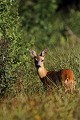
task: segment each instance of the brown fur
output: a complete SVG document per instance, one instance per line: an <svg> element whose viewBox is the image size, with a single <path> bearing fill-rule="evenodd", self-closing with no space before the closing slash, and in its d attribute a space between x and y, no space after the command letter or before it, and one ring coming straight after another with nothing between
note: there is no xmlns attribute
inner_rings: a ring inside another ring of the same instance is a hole
<svg viewBox="0 0 80 120"><path fill-rule="evenodd" d="M45 57L45 53L47 53L45 49L43 52L39 55L41 56L36 55L36 53L33 49L31 52L31 53L34 58L35 66L37 69L37 70L39 77L43 83L44 86L46 87L53 84L58 85L60 84L65 86L65 91L70 90L72 93L75 88L76 83L74 75L72 70L70 69L64 69L57 71L49 71L44 68L44 66L43 62Z"/></svg>

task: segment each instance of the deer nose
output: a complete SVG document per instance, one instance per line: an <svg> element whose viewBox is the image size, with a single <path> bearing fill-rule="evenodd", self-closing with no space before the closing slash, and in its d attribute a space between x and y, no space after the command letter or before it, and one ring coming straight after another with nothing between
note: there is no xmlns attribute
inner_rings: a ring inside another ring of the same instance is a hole
<svg viewBox="0 0 80 120"><path fill-rule="evenodd" d="M38 67L42 67L40 65L36 64L35 63L35 67L40 68Z"/></svg>
<svg viewBox="0 0 80 120"><path fill-rule="evenodd" d="M39 61L35 61L35 67L39 68L40 67L41 67L39 63L37 62Z"/></svg>
<svg viewBox="0 0 80 120"><path fill-rule="evenodd" d="M37 65L38 68L42 66L38 65Z"/></svg>
<svg viewBox="0 0 80 120"><path fill-rule="evenodd" d="M41 66L41 61L39 61L37 65L40 66Z"/></svg>

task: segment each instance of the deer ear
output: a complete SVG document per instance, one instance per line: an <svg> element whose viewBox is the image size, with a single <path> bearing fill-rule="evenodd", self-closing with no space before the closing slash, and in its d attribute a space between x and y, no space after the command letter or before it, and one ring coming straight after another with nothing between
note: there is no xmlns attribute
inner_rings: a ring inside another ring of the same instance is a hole
<svg viewBox="0 0 80 120"><path fill-rule="evenodd" d="M37 56L36 52L34 50L30 50L30 53L32 57L33 57Z"/></svg>
<svg viewBox="0 0 80 120"><path fill-rule="evenodd" d="M43 57L47 54L48 50L49 49L45 49L45 50L41 52L40 56L44 56Z"/></svg>

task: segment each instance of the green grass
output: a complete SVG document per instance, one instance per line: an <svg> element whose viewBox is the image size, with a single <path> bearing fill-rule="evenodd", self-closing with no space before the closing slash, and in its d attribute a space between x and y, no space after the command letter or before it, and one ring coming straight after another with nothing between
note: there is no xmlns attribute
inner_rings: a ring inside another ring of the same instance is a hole
<svg viewBox="0 0 80 120"><path fill-rule="evenodd" d="M62 68L71 68L73 71L74 72L77 83L76 89L73 94L69 93L70 92L65 93L63 88L57 89L57 88L53 86L53 87L51 90L45 91L41 82L36 72L36 70L34 66L33 60L34 59L30 58L29 65L30 66L26 73L27 73L24 77L24 79L20 78L19 79L12 87L10 93L11 94L9 94L0 100L0 120L79 120L80 118L80 77L79 79L80 73L80 45L72 46L72 47L67 45L63 47L59 47L47 48L49 49L48 53L45 58L45 67L50 70L58 70ZM40 54L40 52L37 47L36 49Z"/></svg>

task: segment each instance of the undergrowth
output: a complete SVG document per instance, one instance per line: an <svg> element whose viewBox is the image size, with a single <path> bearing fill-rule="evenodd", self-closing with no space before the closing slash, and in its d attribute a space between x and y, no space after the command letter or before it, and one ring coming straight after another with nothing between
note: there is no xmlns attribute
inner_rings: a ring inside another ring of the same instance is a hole
<svg viewBox="0 0 80 120"><path fill-rule="evenodd" d="M59 120L80 120L80 113L79 115L80 109L80 41L79 36L80 16L80 11L77 11L73 8L71 8L69 13L67 14L63 12L56 12L56 8L58 7L58 0L53 0L45 2L42 0L38 1L28 0L24 0L24 2L20 0L14 1L16 0L1 0L0 3L0 59L0 120ZM46 92L44 89L42 83L39 78L37 74L36 67L35 69L33 60L30 55L30 49L33 49L39 53L46 48L48 48L48 54L46 55L44 65L47 70L58 70L68 68L72 69L74 73L77 84L76 89L73 94L69 93L70 92L65 93L63 87L59 88L59 89L54 86Z"/></svg>
<svg viewBox="0 0 80 120"><path fill-rule="evenodd" d="M80 72L80 68L79 64L80 58L80 49L78 44L77 46L73 46L55 47L49 49L48 47L48 53L45 58L45 68L49 70L58 70L62 68L71 68L73 71L75 75L75 80L76 78L77 84L76 89L73 94L69 93L70 92L65 93L63 88L61 87L58 89L57 87L53 86L52 89L47 90L49 91L45 91L41 82L37 74L36 70L34 66L34 63L32 58L30 58L29 64L30 66L28 70L26 75L22 78L18 79L15 84L11 87L11 92L9 89L9 94L5 94L5 95L0 101L0 120L6 120L4 119L11 120L59 120L79 120L80 118L80 113L79 115L80 107L80 87L80 80L79 76ZM39 54L41 50L37 49L37 50ZM7 119L6 117L7 115Z"/></svg>

